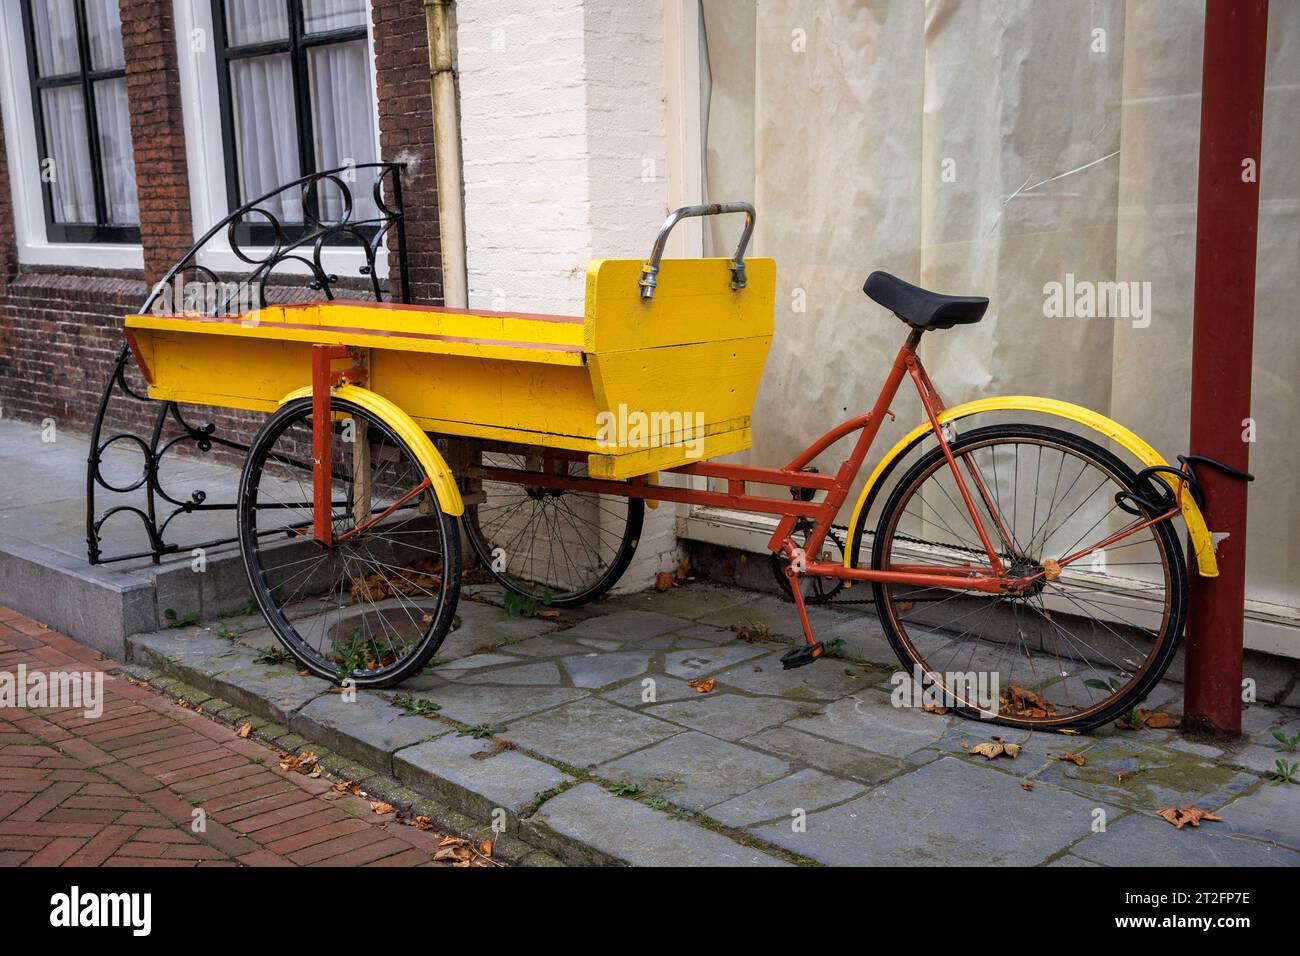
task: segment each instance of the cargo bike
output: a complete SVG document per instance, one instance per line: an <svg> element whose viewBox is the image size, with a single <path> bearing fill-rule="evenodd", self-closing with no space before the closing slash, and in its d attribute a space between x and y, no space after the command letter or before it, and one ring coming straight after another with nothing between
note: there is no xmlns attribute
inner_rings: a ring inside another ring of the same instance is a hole
<svg viewBox="0 0 1300 956"><path fill-rule="evenodd" d="M257 606L300 666L324 678L373 688L394 685L425 668L452 626L464 570L474 562L524 602L570 608L603 595L630 566L647 509L668 501L765 515L772 529L768 541L805 639L783 656L786 668L812 664L827 650L813 629L808 607L847 586L865 585L889 644L907 670L957 712L1036 729L1081 729L1116 718L1147 694L1170 664L1184 626L1188 573L1175 519L1182 517L1191 561L1202 576L1218 574L1191 459L1171 466L1131 431L1093 411L1054 399L1012 395L946 407L917 353L924 335L979 322L988 299L939 295L877 271L866 280L864 292L909 327L871 410L835 426L780 468L713 462L750 446L752 409L774 328L775 263L745 256L756 213L745 203L680 208L664 221L648 259L600 260L587 268L584 314L574 317L340 299L321 265L322 239L292 238L272 220L276 262L295 257L318 277L316 300L266 303L239 315L147 310L124 320L130 350L153 399L271 413L249 448L235 507L242 555ZM685 217L743 215L742 234L731 258L664 259L669 232ZM834 524L905 379L913 383L925 418L873 465L844 529ZM844 438L852 447L833 471L820 471L812 463ZM996 679L995 703L975 699L970 678L978 672ZM369 275L383 236L366 234ZM1035 423L970 423L1028 415ZM347 229L350 204L337 216Z"/></svg>

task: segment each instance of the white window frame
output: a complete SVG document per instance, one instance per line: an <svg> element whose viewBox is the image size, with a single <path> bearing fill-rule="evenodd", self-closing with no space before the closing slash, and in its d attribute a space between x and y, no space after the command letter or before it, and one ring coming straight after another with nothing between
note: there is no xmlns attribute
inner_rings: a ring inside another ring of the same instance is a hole
<svg viewBox="0 0 1300 956"><path fill-rule="evenodd" d="M194 240L199 238L229 213L224 147L215 61L216 52L211 0L173 0L174 21ZM199 264L220 273L246 273L252 268L232 251L224 234L218 233L199 254ZM359 268L366 263L364 252L355 248L328 248L323 254L328 267L343 275L360 277ZM371 87L375 95L374 127L375 155L382 160L380 141L377 74L374 51L373 19L369 14L375 0L367 0L367 34ZM375 270L380 279L388 275L388 251L381 245L376 254ZM291 260L276 268L276 274L309 274L307 267ZM204 31L206 50L196 53L191 42L197 31ZM269 248L244 248L245 253L255 258L270 252Z"/></svg>
<svg viewBox="0 0 1300 956"><path fill-rule="evenodd" d="M39 171L41 159L38 154L22 13L18 0L0 0L0 35L6 39L0 46L0 118L3 122L11 192L17 253L20 264L31 265L137 271L143 269L143 252L140 243L74 243L52 242L47 239L44 200Z"/></svg>

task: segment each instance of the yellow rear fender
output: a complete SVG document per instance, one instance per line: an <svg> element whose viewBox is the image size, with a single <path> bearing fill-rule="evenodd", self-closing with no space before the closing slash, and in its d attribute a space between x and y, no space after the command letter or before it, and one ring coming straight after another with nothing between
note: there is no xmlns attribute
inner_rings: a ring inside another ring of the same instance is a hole
<svg viewBox="0 0 1300 956"><path fill-rule="evenodd" d="M1054 399L1030 396L1004 396L977 400L948 409L938 417L941 422L953 421L986 412L1011 410L1033 412L1066 419L1111 439L1131 453L1145 467L1168 464L1154 449L1131 431L1113 420L1081 406ZM1198 573L1204 577L1217 577L1218 571L1211 534L1200 510L1190 494L1183 494L1181 508L1196 559ZM849 528L856 528L860 515L873 499L876 486L902 456L933 429L925 422L900 440L881 460L869 477L855 506ZM845 550L845 565L851 567L855 564L854 543L851 538ZM1176 491L1179 483L1175 477L1160 473L1160 478Z"/></svg>
<svg viewBox="0 0 1300 956"><path fill-rule="evenodd" d="M452 472L426 433L404 412L396 405L375 392L353 385L342 385L331 390L334 396L359 406L383 422L411 449L430 480L441 509L450 516L460 516L464 511L464 504ZM312 396L311 386L288 393L280 402L281 406L298 399Z"/></svg>

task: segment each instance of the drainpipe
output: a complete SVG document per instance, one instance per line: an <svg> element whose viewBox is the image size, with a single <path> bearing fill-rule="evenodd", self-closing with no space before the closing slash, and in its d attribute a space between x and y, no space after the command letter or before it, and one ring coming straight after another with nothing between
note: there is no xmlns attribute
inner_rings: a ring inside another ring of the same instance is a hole
<svg viewBox="0 0 1300 956"><path fill-rule="evenodd" d="M467 272L460 127L458 105L458 88L454 52L454 0L424 0L429 49L435 143L435 161L438 202L444 305L454 308L468 308Z"/></svg>

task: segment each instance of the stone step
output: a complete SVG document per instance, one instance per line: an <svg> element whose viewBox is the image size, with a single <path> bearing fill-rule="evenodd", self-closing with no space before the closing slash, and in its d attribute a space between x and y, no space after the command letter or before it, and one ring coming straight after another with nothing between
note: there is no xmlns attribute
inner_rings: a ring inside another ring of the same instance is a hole
<svg viewBox="0 0 1300 956"><path fill-rule="evenodd" d="M51 442L38 426L0 420L0 517L0 602L120 661L125 657L127 635L167 627L169 610L181 618L191 613L209 619L245 606L251 598L238 550L233 544L207 550L199 563L188 549L155 566L148 558L93 566L88 563L86 537L86 464L91 445L85 438L59 431ZM214 502L233 500L239 483L236 469L189 458L168 462L164 485L174 495L185 497L200 489ZM168 541L213 541L235 534L233 511L181 514L167 531ZM109 520L102 530L105 555L134 553L149 548L147 535L138 517L123 511ZM144 494L112 495L99 488L98 510L121 504L144 507ZM127 482L133 462L115 461L111 480Z"/></svg>

